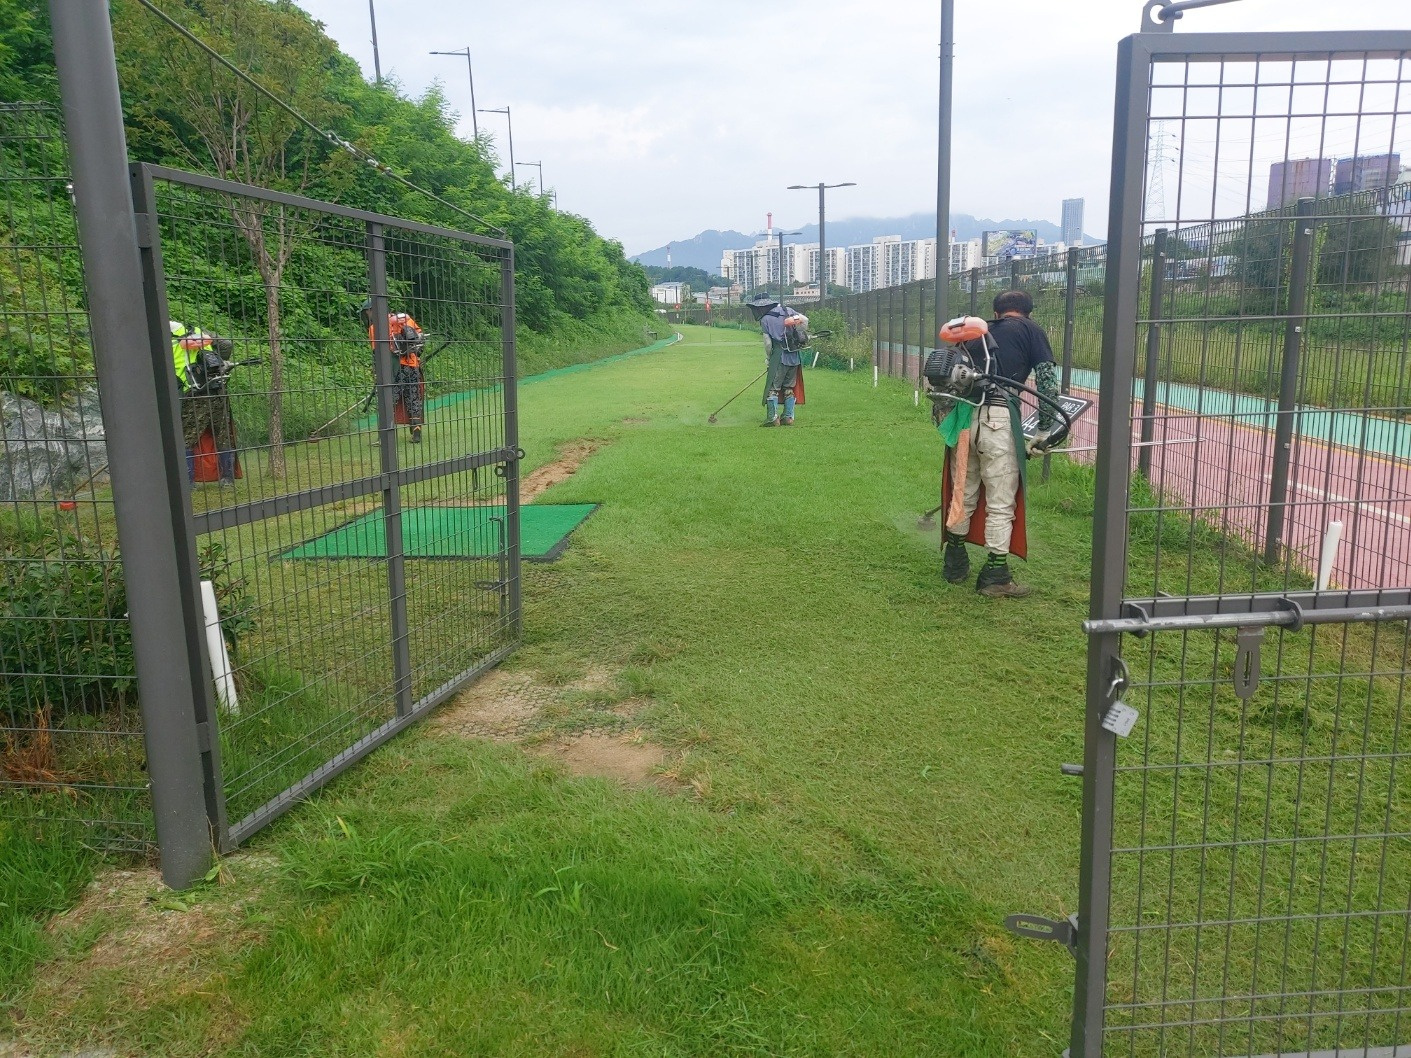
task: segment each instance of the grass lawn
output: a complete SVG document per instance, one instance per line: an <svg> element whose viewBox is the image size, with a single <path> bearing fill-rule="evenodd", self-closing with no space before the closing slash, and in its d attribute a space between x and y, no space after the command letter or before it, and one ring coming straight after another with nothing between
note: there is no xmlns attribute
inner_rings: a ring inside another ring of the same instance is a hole
<svg viewBox="0 0 1411 1058"><path fill-rule="evenodd" d="M520 420L530 469L581 438L600 442L595 454L543 501L602 504L556 565L524 567L526 644L506 667L565 682L593 669L613 673L608 699L641 698L640 734L664 747L677 794L567 775L552 758L423 726L392 743L225 862L223 881L179 897L156 895L148 875L111 875L46 937L46 955L6 999L0 1027L44 1050L104 1043L125 1054L1057 1055L1065 1041L1072 959L1060 947L1011 939L999 923L1012 910L1061 915L1074 910L1080 789L1057 765L1079 759L1091 490L1088 472L1056 459L1053 483L1030 488L1033 599L1015 605L942 583L935 537L916 530L917 513L935 503L940 444L905 386L862 373L808 372L808 400L794 429L763 430L753 388L708 425L706 416L763 366L753 334L693 328L676 348L523 387Z"/></svg>

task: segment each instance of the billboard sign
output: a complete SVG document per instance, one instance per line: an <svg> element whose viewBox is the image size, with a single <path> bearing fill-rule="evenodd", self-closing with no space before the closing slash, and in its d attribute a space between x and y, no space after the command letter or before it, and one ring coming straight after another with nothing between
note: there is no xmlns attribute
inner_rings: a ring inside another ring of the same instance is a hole
<svg viewBox="0 0 1411 1058"><path fill-rule="evenodd" d="M985 231L982 236L982 252L984 257L1003 261L1014 259L1026 259L1036 257L1037 239L1036 229L1006 230Z"/></svg>

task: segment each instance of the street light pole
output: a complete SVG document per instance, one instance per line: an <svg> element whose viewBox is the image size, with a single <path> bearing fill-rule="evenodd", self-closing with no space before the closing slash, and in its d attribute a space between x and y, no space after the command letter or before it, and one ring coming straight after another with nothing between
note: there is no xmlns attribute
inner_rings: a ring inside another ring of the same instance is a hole
<svg viewBox="0 0 1411 1058"><path fill-rule="evenodd" d="M793 190L800 189L809 189L813 186L817 187L819 198L819 248L820 258L819 267L820 289L819 308L823 307L826 301L827 271L826 241L825 234L825 190L831 188L847 187L856 186L855 182L846 182L834 184L826 184L821 182L816 185L790 185L787 189Z"/></svg>
<svg viewBox="0 0 1411 1058"><path fill-rule="evenodd" d="M507 123L510 163L511 189L515 190L516 184L513 144L511 110L510 105L498 108L485 108L478 111L486 113L503 113L506 117Z"/></svg>
<svg viewBox="0 0 1411 1058"><path fill-rule="evenodd" d="M369 0L369 8L371 27L371 40L373 51L376 84L380 85L382 80L380 68L380 60L375 15L375 0Z"/></svg>
<svg viewBox="0 0 1411 1058"><path fill-rule="evenodd" d="M542 170L542 162L527 162L523 163L513 163L519 166L528 167L536 167L538 170L538 194L542 196L544 193L544 184Z"/></svg>
<svg viewBox="0 0 1411 1058"><path fill-rule="evenodd" d="M468 46L463 49L452 51L431 51L431 55L464 55L467 63L470 90L473 138L478 141L478 122L475 116L477 112L470 50Z"/></svg>
<svg viewBox="0 0 1411 1058"><path fill-rule="evenodd" d="M947 301L950 259L949 238L949 217L951 184L952 94L954 50L954 0L942 0L938 141L937 226L937 264L934 302L937 329L948 319Z"/></svg>

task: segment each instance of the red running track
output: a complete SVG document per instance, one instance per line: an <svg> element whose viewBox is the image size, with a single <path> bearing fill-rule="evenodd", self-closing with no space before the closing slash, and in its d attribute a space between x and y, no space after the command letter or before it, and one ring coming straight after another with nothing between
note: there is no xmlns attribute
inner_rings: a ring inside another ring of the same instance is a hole
<svg viewBox="0 0 1411 1058"><path fill-rule="evenodd" d="M1329 523L1342 521L1342 537L1334 558L1329 586L1353 589L1411 588L1411 463L1295 437L1282 541L1287 551L1284 559L1300 573L1315 575ZM1269 516L1274 440L1272 431L1243 424L1236 415L1201 415L1165 406L1157 408L1154 437L1158 441L1191 441L1151 446L1151 482L1160 497L1159 510L1188 520L1192 515L1263 552ZM1071 447L1096 443L1097 403L1075 425ZM1184 595L1184 585L1160 584L1149 587ZM1072 459L1091 461L1095 453L1074 453ZM1133 420L1133 440L1138 440L1140 418ZM1132 463L1136 467L1141 449L1133 448ZM1074 390L1097 401L1097 393ZM1131 585L1139 593L1149 586ZM1134 401L1133 415L1141 412Z"/></svg>

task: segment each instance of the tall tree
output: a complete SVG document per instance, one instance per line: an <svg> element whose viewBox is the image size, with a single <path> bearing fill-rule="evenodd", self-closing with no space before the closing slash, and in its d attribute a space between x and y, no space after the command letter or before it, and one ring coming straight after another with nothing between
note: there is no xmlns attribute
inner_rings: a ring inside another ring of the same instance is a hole
<svg viewBox="0 0 1411 1058"><path fill-rule="evenodd" d="M168 151L187 158L189 164L241 182L275 190L303 192L317 179L327 190L345 156L331 152L297 118L129 0L115 6L115 30L129 94L140 95L141 104L130 108L142 134L159 138ZM329 72L338 51L316 23L287 0L167 0L167 13L321 129L330 127L341 111L328 97ZM298 240L306 234L308 220L297 210L263 200L231 197L225 207L249 249L264 287L270 368L269 421L269 471L278 478L285 473L283 407L285 359L281 331L280 285Z"/></svg>

